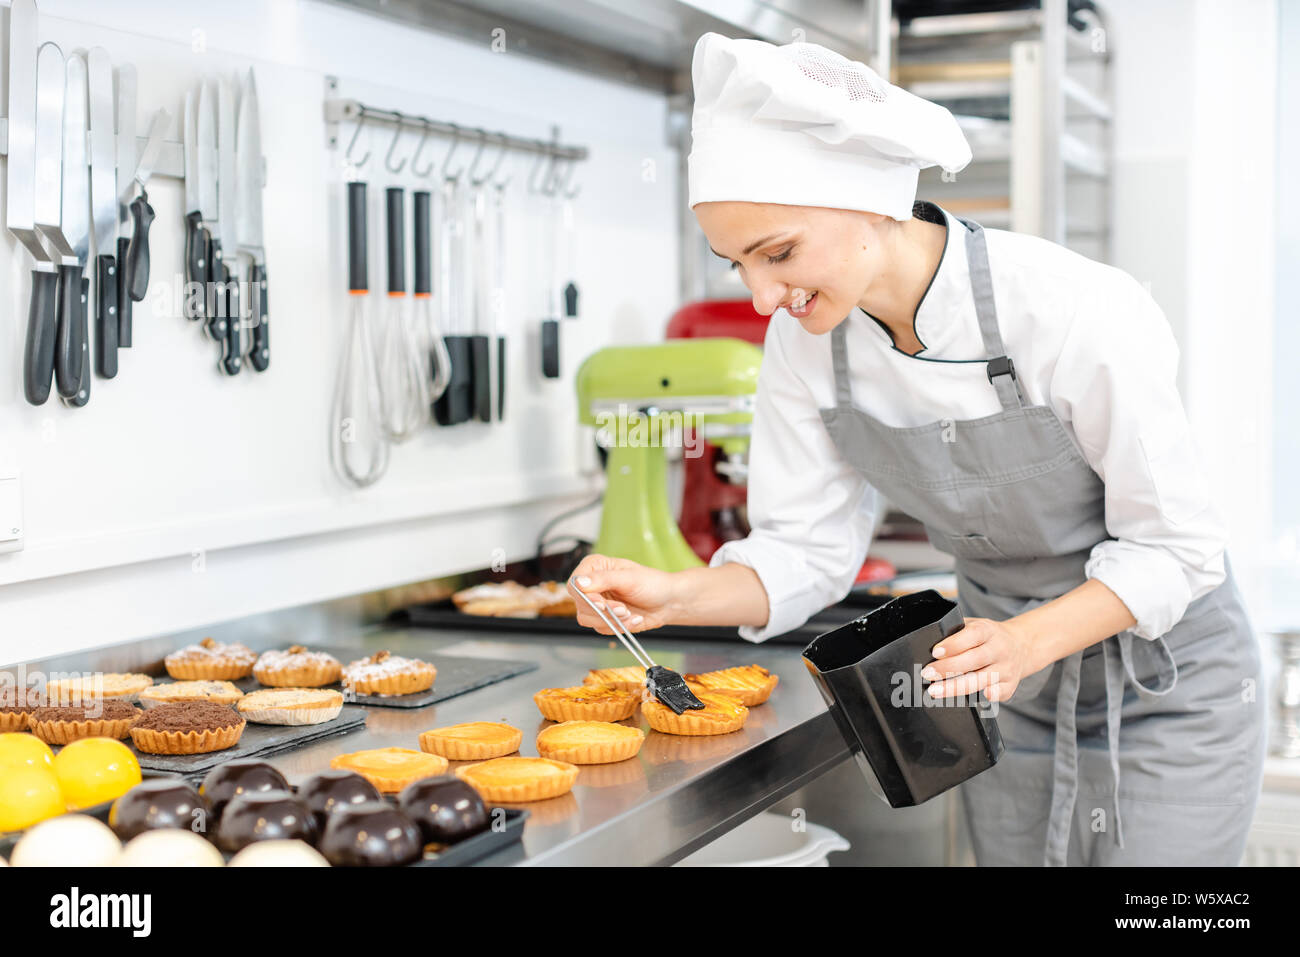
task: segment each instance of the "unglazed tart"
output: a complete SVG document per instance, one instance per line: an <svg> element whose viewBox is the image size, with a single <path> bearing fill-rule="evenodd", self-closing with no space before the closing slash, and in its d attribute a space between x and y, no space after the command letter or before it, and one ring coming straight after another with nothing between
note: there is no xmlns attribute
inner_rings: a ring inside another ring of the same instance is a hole
<svg viewBox="0 0 1300 957"><path fill-rule="evenodd" d="M536 742L538 753L543 757L579 765L604 764L628 760L639 752L645 737L641 729L619 724L596 721L566 721L546 728L539 733Z"/></svg>
<svg viewBox="0 0 1300 957"><path fill-rule="evenodd" d="M230 707L208 701L193 701L158 705L144 712L131 728L130 733L134 746L141 752L171 755L205 753L226 749L237 745L247 722Z"/></svg>
<svg viewBox="0 0 1300 957"><path fill-rule="evenodd" d="M508 755L517 751L522 740L522 731L507 724L487 722L471 722L431 730L422 733L419 738L421 750L457 761L470 760L481 761Z"/></svg>
<svg viewBox="0 0 1300 957"><path fill-rule="evenodd" d="M211 638L205 638L196 644L188 646L165 657L164 664L169 676L178 680L236 680L250 675L258 655L242 643L220 643Z"/></svg>
<svg viewBox="0 0 1300 957"><path fill-rule="evenodd" d="M442 774L449 766L448 760L442 756L410 749L392 747L367 750L338 755L331 759L330 768L352 771L362 775L382 793L399 793L405 786L417 780Z"/></svg>
<svg viewBox="0 0 1300 957"><path fill-rule="evenodd" d="M778 683L779 677L761 666L749 665L713 671L700 674L688 674L682 675L692 691L718 691L731 694L747 707L752 707L766 702Z"/></svg>
<svg viewBox="0 0 1300 957"><path fill-rule="evenodd" d="M28 726L33 734L47 744L64 745L83 738L98 737L122 739L127 737L132 726L143 713L129 702L115 699L95 700L88 705L43 707L32 710L28 716Z"/></svg>
<svg viewBox="0 0 1300 957"><path fill-rule="evenodd" d="M688 710L679 716L657 700L651 699L642 702L642 712L652 729L665 733L680 735L711 735L728 733L741 730L748 716L748 708L731 695L719 692L700 691L695 694L705 705L704 709Z"/></svg>
<svg viewBox="0 0 1300 957"><path fill-rule="evenodd" d="M592 686L604 686L626 691L640 692L646 686L646 669L638 666L629 666L607 669L597 669L590 671L584 679L584 684Z"/></svg>
<svg viewBox="0 0 1300 957"><path fill-rule="evenodd" d="M160 704L199 700L207 700L226 705L233 705L245 695L230 681L208 680L194 680L173 682L151 686L140 693L139 700L144 707L149 708Z"/></svg>
<svg viewBox="0 0 1300 957"><path fill-rule="evenodd" d="M580 687L543 689L534 695L534 699L543 717L553 721L587 720L612 722L627 719L634 713L640 700L640 694L601 685L585 685Z"/></svg>
<svg viewBox="0 0 1300 957"><path fill-rule="evenodd" d="M578 767L571 763L544 758L522 757L503 757L484 762L463 766L456 770L456 775L469 783L485 801L516 802L540 801L564 795L570 791L578 775Z"/></svg>
<svg viewBox="0 0 1300 957"><path fill-rule="evenodd" d="M385 649L366 659L360 659L349 663L342 671L343 687L356 694L385 696L411 694L427 690L433 685L437 672L432 664L422 661L393 655Z"/></svg>
<svg viewBox="0 0 1300 957"><path fill-rule="evenodd" d="M269 687L294 688L314 688L338 682L343 668L338 660L328 653L309 651L305 646L295 645L285 650L271 650L263 653L254 665L253 674L259 683Z"/></svg>
<svg viewBox="0 0 1300 957"><path fill-rule="evenodd" d="M307 688L269 688L251 692L238 702L237 708L246 719L255 723L294 726L302 726L320 724L334 719L340 714L344 701L342 693L331 689Z"/></svg>
<svg viewBox="0 0 1300 957"><path fill-rule="evenodd" d="M98 673L93 675L48 681L46 687L46 694L50 705L77 704L98 699L119 699L129 701L135 700L142 691L152 685L154 679L144 674Z"/></svg>

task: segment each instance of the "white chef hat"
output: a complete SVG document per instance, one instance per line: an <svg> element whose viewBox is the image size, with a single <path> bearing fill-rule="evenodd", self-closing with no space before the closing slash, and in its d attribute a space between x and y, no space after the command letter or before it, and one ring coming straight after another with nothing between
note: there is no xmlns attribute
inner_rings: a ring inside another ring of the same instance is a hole
<svg viewBox="0 0 1300 957"><path fill-rule="evenodd" d="M709 201L742 201L864 210L903 220L910 219L920 169L938 164L951 173L966 167L971 158L970 147L950 111L886 82L868 67L817 44L798 42L780 46L706 32L696 43L692 67L695 102L692 126L692 148L688 160L690 206Z"/></svg>

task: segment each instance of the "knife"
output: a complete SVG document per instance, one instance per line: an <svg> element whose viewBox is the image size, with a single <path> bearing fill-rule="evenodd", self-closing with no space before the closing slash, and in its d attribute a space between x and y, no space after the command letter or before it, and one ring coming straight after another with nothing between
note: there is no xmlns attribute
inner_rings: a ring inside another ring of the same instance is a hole
<svg viewBox="0 0 1300 957"><path fill-rule="evenodd" d="M34 0L13 0L10 10L8 116L8 149L6 193L6 226L33 257L32 288L24 353L24 392L28 403L39 405L47 401L51 388L55 349L55 330L56 268L41 240L35 220L37 167L36 139L38 90L37 13ZM59 63L58 76L61 104L62 70Z"/></svg>
<svg viewBox="0 0 1300 957"><path fill-rule="evenodd" d="M75 250L64 228L63 191L66 185L64 172L65 96L70 85L67 80L68 67L59 46L46 42L38 52L35 219L37 227L57 256L59 273L55 297L56 321L54 363L56 389L63 398L75 395L79 387L83 354L77 335L74 304L79 291L78 262ZM79 147L85 153L84 125ZM69 148L76 150L78 143L75 135Z"/></svg>
<svg viewBox="0 0 1300 957"><path fill-rule="evenodd" d="M136 166L132 177L126 184L123 200L133 192L136 185L140 186L140 194L128 203L133 223L132 234L128 248L125 271L131 300L138 302L143 300L147 292L150 269L150 258L148 242L148 230L154 218L154 212L148 201L146 186L161 152L164 135L171 116L167 110L159 109L151 120L146 145Z"/></svg>
<svg viewBox="0 0 1300 957"><path fill-rule="evenodd" d="M217 120L216 107L209 83L203 82L199 89L196 122L198 202L202 232L203 254L202 258L203 308L206 331L211 338L223 343L226 336L226 320L218 306L213 284L220 278L218 259L220 252L216 227L218 218L217 195Z"/></svg>
<svg viewBox="0 0 1300 957"><path fill-rule="evenodd" d="M184 161L184 190L186 234L185 239L184 265L186 285L185 316L191 320L202 319L204 315L203 307L205 296L191 297L195 284L204 284L206 280L207 239L202 226L202 214L200 210L197 129L197 106L195 93L192 89L186 92L183 123Z"/></svg>
<svg viewBox="0 0 1300 957"><path fill-rule="evenodd" d="M220 263L219 277L224 298L226 316L224 350L219 367L228 375L236 375L242 367L242 351L240 343L241 314L238 291L238 240L235 226L236 192L235 177L236 161L234 92L228 78L220 76L218 83L218 233L214 243L214 259Z"/></svg>
<svg viewBox="0 0 1300 957"><path fill-rule="evenodd" d="M129 280L126 274L131 227L130 210L122 195L137 162L136 145L136 70L131 64L123 64L117 70L117 119L116 170L118 233L116 243L117 285L118 347L131 348L133 333L132 327L133 311Z"/></svg>
<svg viewBox="0 0 1300 957"><path fill-rule="evenodd" d="M59 338L59 348L67 350L65 359L73 388L69 394L60 384L60 395L67 399L78 399L81 405L88 399L92 364L89 360L88 309L83 306L83 271L89 256L90 232L87 142L88 102L86 61L80 54L66 57L65 70L66 79L63 138L61 228L64 238L71 246L71 256L64 256L60 262L59 323L70 329L70 336ZM60 367L60 353L56 351L56 380Z"/></svg>
<svg viewBox="0 0 1300 957"><path fill-rule="evenodd" d="M252 299L249 312L252 324L252 345L249 361L257 372L265 372L269 365L269 337L265 256L263 241L263 226L260 124L254 74L250 67L238 110L236 149L236 195L235 228L240 252L252 259L247 288Z"/></svg>
<svg viewBox="0 0 1300 957"><path fill-rule="evenodd" d="M115 221L118 193L116 189L112 65L106 50L95 46L87 55L88 80L90 93L90 137L91 171L90 176L93 228L96 252L95 269L95 368L103 378L113 378L118 368L117 354L119 326L118 309L118 272L114 246Z"/></svg>
<svg viewBox="0 0 1300 957"><path fill-rule="evenodd" d="M63 404L69 407L82 407L89 402L92 373L92 366L89 354L89 335L83 343L83 362L81 379L76 394L72 397L60 397ZM80 279L79 292L73 303L74 317L79 329L84 330L88 329L89 289L89 278L84 276Z"/></svg>

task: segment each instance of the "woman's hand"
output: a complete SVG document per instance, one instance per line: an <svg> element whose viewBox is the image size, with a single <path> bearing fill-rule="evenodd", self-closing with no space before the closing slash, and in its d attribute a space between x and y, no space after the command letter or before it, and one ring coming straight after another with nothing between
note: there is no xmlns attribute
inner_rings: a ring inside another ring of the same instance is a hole
<svg viewBox="0 0 1300 957"><path fill-rule="evenodd" d="M935 682L928 687L928 693L936 698L970 695L983 690L989 701L1003 701L1012 697L1021 679L1040 669L1032 661L1030 641L1010 623L978 618L966 618L962 630L937 643L932 650L934 658L921 672L921 678Z"/></svg>
<svg viewBox="0 0 1300 957"><path fill-rule="evenodd" d="M637 632L660 627L671 622L675 595L673 573L647 567L629 560L593 554L584 558L570 578L567 587L577 605L577 623L605 635L614 634L577 592L578 588L599 607L615 615L628 631Z"/></svg>

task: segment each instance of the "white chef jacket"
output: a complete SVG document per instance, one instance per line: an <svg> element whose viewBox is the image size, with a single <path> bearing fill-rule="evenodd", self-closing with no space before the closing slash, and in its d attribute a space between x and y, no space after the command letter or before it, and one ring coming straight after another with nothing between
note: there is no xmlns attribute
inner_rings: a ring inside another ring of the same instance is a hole
<svg viewBox="0 0 1300 957"><path fill-rule="evenodd" d="M1166 319L1147 291L1129 275L1038 237L985 229L999 327L1028 403L1051 407L1080 452L1104 482L1107 538L1093 548L1084 572L1113 590L1136 618L1135 634L1155 640L1179 622L1189 603L1224 581L1225 523L1213 507L1176 384L1178 349ZM881 497L868 481L838 454L818 412L835 404L830 334L814 335L781 309L769 322L758 383L749 461L747 538L726 543L711 557L711 567L734 561L754 569L767 592L771 614L765 627L741 626L740 636L755 642L789 631L847 594L866 555ZM970 286L965 227L946 211L947 239L939 266L915 313L915 333L925 347L915 358L896 348L884 328L859 308L846 317L852 400L858 408L891 427L916 427L940 420L974 419L1002 411L990 380Z"/></svg>

